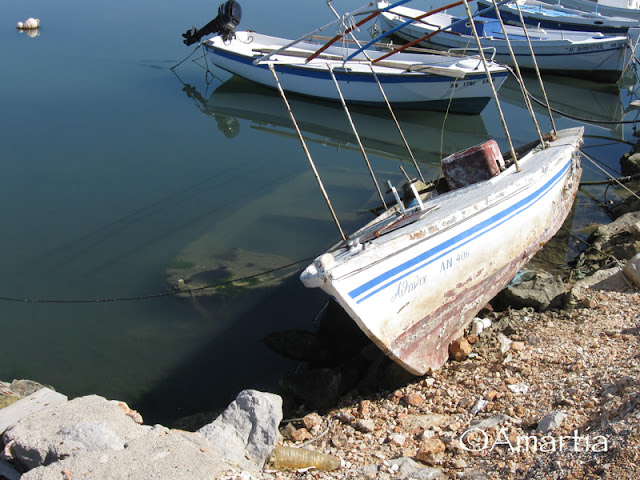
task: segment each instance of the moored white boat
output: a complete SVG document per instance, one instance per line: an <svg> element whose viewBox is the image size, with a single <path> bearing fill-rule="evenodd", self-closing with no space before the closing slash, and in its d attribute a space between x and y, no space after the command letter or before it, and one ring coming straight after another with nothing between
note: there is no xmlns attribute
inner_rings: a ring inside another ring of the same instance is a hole
<svg viewBox="0 0 640 480"><path fill-rule="evenodd" d="M629 30L629 35L606 35L596 32L567 31L538 28L527 29L539 68L544 71L587 78L596 81L617 82L634 57L634 48L640 35L640 30L633 28ZM393 34L407 41L413 41L431 33L436 33L428 39L426 45L467 54L477 52L478 48L467 22L447 13L439 12L422 19L405 25ZM498 20L478 16L474 21L483 47L488 52L495 52L494 60L504 64L513 65L504 34ZM529 69L535 68L528 41L521 26L505 25L519 67ZM409 19L424 15L425 12L399 5L379 15L381 30L386 31L404 24ZM380 2L380 7L388 6L388 2Z"/></svg>
<svg viewBox="0 0 640 480"><path fill-rule="evenodd" d="M546 3L557 4L570 8L588 12L596 12L608 16L624 17L633 19L640 20L640 0L600 0L596 1L590 0L550 0Z"/></svg>
<svg viewBox="0 0 640 480"><path fill-rule="evenodd" d="M520 173L513 164L495 176L424 201L423 207L400 215L397 208L389 210L352 235L347 245L341 244L320 256L301 273L301 280L307 287L318 287L337 300L372 341L407 370L417 375L422 375L441 366L447 360L449 344L460 336L479 310L505 286L522 267L561 226L570 210L578 187L581 171L578 150L582 140L583 127L561 130L545 149L535 148L519 159Z"/></svg>
<svg viewBox="0 0 640 480"><path fill-rule="evenodd" d="M428 54L414 54L400 53L372 66L363 53L345 62L345 58L355 50L331 46L316 58L307 62L308 57L322 47L325 41L304 40L272 56L263 62L259 61L262 56L280 50L292 41L248 31L238 31L233 39L226 41L220 36L212 37L204 43L210 59L218 67L259 84L276 89L276 83L268 65L273 65L283 89L287 92L328 100L339 101L340 95L332 78L331 71L335 76L345 99L349 103L384 106L385 102L375 78L379 80L391 105L404 108L423 108L468 113L479 113L492 97L482 62L479 58ZM489 67L498 88L508 76L508 70L493 62ZM367 51L372 58L382 55L380 51Z"/></svg>
<svg viewBox="0 0 640 480"><path fill-rule="evenodd" d="M605 15L597 12L587 12L571 8L558 4L546 3L540 0L515 0L498 6L504 22L514 25L521 25L518 5L522 14L525 24L545 28L587 31L615 34L624 34L631 28L640 26L640 20L626 17L618 17ZM493 0L477 0L478 9L484 9L488 7L493 7ZM495 10L492 8L482 15L486 17L496 18Z"/></svg>

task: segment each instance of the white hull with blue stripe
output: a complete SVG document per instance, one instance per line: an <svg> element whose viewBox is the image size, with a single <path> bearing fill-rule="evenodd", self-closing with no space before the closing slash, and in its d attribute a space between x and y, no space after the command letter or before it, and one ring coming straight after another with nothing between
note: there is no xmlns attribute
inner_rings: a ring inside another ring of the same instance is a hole
<svg viewBox="0 0 640 480"><path fill-rule="evenodd" d="M568 8L559 4L552 4L537 0L516 0L498 6L503 22L520 26L520 11L526 24L546 28L575 30L619 34L624 34L631 28L640 26L640 20L622 17L609 16L596 12L589 12ZM497 18L493 6L493 0L477 0L478 9L490 8L483 16Z"/></svg>
<svg viewBox="0 0 640 480"><path fill-rule="evenodd" d="M597 12L603 15L621 17L625 17L633 19L640 20L640 2L637 0L608 0L604 1L582 0L550 0L546 3L561 4L566 7L581 10L587 12Z"/></svg>
<svg viewBox="0 0 640 480"><path fill-rule="evenodd" d="M388 355L414 374L421 375L438 368L447 360L449 344L460 336L479 310L504 287L523 266L559 229L571 209L579 183L581 171L578 151L584 131L581 127L559 131L558 136L546 149L534 149L519 159L520 172L512 165L494 177L438 196L425 201L423 210L404 220L392 208L352 235L348 246L340 245L316 259L300 276L307 287L318 287L337 300L366 334Z"/></svg>
<svg viewBox="0 0 640 480"><path fill-rule="evenodd" d="M212 37L204 43L210 59L217 66L239 76L271 88L277 87L267 63L272 63L284 91L327 100L339 101L340 97L330 72L332 70L347 103L381 106L386 105L372 70L374 70L391 105L403 108L419 108L466 113L479 113L491 99L491 91L480 57L466 57L435 54L411 54L399 53L372 66L363 53L345 62L344 58L355 50L335 46L329 47L319 57L307 62L306 58L320 48L325 42L301 41L281 52L272 55L267 61L255 64L256 60L289 44L289 40L263 35L248 31L238 31L233 39L226 42L219 36ZM495 63L491 63L490 68L496 88L500 87L509 74L507 69ZM369 50L370 59L378 57L384 52Z"/></svg>
<svg viewBox="0 0 640 480"><path fill-rule="evenodd" d="M607 35L597 32L546 29L528 26L527 30L535 55L535 59L541 71L587 78L594 81L617 82L634 57L634 51L638 41L640 30L631 27L626 35ZM417 40L428 34L441 30L428 39L425 45L467 54L477 53L478 48L468 22L448 14L440 12L408 24L393 33L406 41ZM497 19L479 17L474 20L483 47L498 63L514 65L503 31ZM506 30L519 67L525 69L535 69L528 42L522 27L506 24ZM380 14L380 26L383 31L387 31L425 13L419 10L400 6ZM387 6L387 2L380 2L379 7Z"/></svg>

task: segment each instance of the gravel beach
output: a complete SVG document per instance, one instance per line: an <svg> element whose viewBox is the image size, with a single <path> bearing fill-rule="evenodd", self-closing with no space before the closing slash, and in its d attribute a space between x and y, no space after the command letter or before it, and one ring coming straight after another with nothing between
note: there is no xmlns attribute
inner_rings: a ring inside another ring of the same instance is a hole
<svg viewBox="0 0 640 480"><path fill-rule="evenodd" d="M361 398L355 394L342 399L339 407L322 416L308 412L285 429L285 445L307 448L334 455L343 461L343 467L333 471L305 471L267 470L276 480L429 478L512 479L544 478L557 479L603 478L638 479L640 402L640 345L640 294L631 290L622 292L587 290L575 309L541 313L527 309L494 314L492 326L478 335L468 337L472 352L462 361L450 360L443 368L396 391L379 393L372 398ZM410 476L401 474L408 461L413 461ZM230 473L228 479L243 478Z"/></svg>

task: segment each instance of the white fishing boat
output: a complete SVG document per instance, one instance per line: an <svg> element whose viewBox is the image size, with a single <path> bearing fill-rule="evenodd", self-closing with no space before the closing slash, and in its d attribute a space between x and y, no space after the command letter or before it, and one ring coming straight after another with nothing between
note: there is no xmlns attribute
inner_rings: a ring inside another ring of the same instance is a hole
<svg viewBox="0 0 640 480"><path fill-rule="evenodd" d="M582 140L583 127L561 130L545 149L536 147L519 158L520 172L513 164L500 172L501 155L494 155L495 147L483 146L475 151L490 151L488 162L496 175L466 186L462 175L474 164L470 155L459 155L443 160L443 169L449 168L447 181L453 188L448 192L429 199L423 197L422 204L405 210L398 206L389 210L349 237L348 243L338 245L316 259L300 276L307 287L319 287L338 302L376 345L410 372L421 375L438 368L448 359L450 343L463 335L465 328L481 308L498 293L561 226L570 210L578 187L581 171L578 150Z"/></svg>
<svg viewBox="0 0 640 480"><path fill-rule="evenodd" d="M557 4L546 3L540 0L516 0L500 4L499 9L504 23L521 26L520 15L521 11L525 24L545 28L587 31L615 34L625 34L631 28L640 26L640 19L634 19L626 17L619 17L604 15L599 12L587 12ZM479 9L485 9L493 6L493 0L476 0ZM495 9L491 8L482 15L486 17L496 18Z"/></svg>
<svg viewBox="0 0 640 480"><path fill-rule="evenodd" d="M561 5L566 7L583 11L597 13L608 16L624 17L633 19L640 20L640 0L554 0L550 0L546 3Z"/></svg>
<svg viewBox="0 0 640 480"><path fill-rule="evenodd" d="M561 74L588 78L595 81L617 82L634 57L634 49L640 34L640 29L630 28L628 35L607 35L597 32L588 32L545 29L536 27L527 29L531 47L522 26L505 25L505 29L510 40L516 60L520 68L535 69L531 51L532 46L540 70ZM478 49L467 18L461 19L444 12L440 12L425 16L426 12L398 5L380 14L380 27L383 31L390 32L404 40L415 41L425 37L424 44L443 49L468 54L477 52ZM483 47L488 52L495 52L493 60L510 65L514 64L502 28L498 20L484 17L475 17L474 22ZM380 2L380 8L388 7L388 2ZM410 20L421 16L425 18L415 21Z"/></svg>
<svg viewBox="0 0 640 480"><path fill-rule="evenodd" d="M340 97L333 80L332 72L340 86L345 100L349 103L379 106L385 106L385 101L376 82L376 75L391 105L402 108L424 108L435 110L468 113L479 113L491 99L491 92L486 81L486 74L479 58L440 55L436 54L397 54L391 59L372 66L364 55L379 56L380 52L369 51L345 62L345 57L355 50L338 47L330 47L319 57L308 62L305 60L326 42L301 41L294 46L281 50L292 41L248 31L240 31L227 43L219 36L211 38L204 43L210 59L215 65L227 71L267 87L275 88L276 84L267 63L272 63L285 91L326 100L339 101ZM507 77L509 72L503 67L494 63L489 67L499 87ZM259 61L263 55L280 50L263 63Z"/></svg>
<svg viewBox="0 0 640 480"><path fill-rule="evenodd" d="M234 7L227 7L233 22L215 19L203 28L205 32L217 34L202 42L209 59L218 67L271 89L277 86L271 68L275 70L282 88L287 92L333 101L341 101L341 95L347 103L380 106L386 106L387 100L393 107L425 109L476 114L480 112L490 100L492 94L486 79L485 67L478 57L464 57L460 55L401 53L373 65L372 60L384 53L374 49L363 51L347 60L356 49L340 46L326 46L327 42L309 34L296 41L261 34L251 31L235 31L239 20L239 5L237 17L233 18ZM508 75L508 70L495 62L488 66L498 89ZM191 44L203 37L202 31L193 30L185 33L185 43ZM224 6L238 4L232 0L221 6L219 18L225 15ZM359 14L378 12L376 7Z"/></svg>

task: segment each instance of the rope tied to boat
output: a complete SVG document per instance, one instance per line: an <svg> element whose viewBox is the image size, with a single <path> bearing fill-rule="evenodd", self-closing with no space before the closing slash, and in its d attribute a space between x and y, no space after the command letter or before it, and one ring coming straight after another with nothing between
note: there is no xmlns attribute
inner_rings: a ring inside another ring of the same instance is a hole
<svg viewBox="0 0 640 480"><path fill-rule="evenodd" d="M354 16L350 13L345 13L347 14L342 15L341 20L338 26L336 33L341 36L342 49L343 53L343 59L346 59L349 53L348 46L348 40L346 34L355 31L360 31L359 26L356 21Z"/></svg>
<svg viewBox="0 0 640 480"><path fill-rule="evenodd" d="M599 165L597 161L589 155L582 150L581 149L581 154L586 158L598 169L606 175L609 179L610 184L614 183L618 186L622 187L625 190L632 196L639 200L640 200L640 196L635 192L628 188L623 182L624 178L617 178L612 175Z"/></svg>

